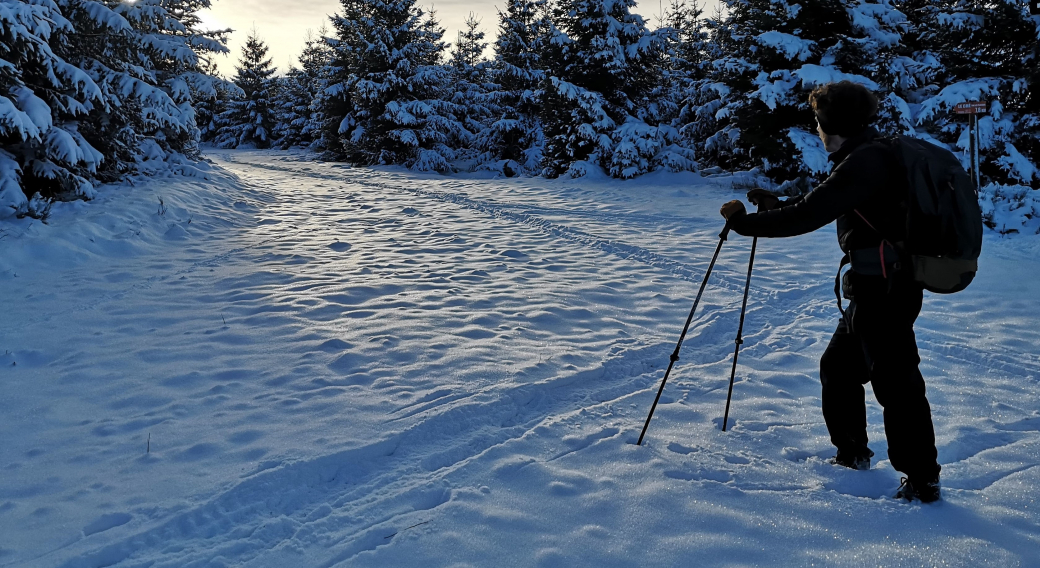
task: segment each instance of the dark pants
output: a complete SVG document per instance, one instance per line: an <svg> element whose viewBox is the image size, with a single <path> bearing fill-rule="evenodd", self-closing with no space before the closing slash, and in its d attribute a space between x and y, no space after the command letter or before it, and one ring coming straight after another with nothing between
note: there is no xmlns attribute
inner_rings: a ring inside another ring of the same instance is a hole
<svg viewBox="0 0 1040 568"><path fill-rule="evenodd" d="M889 458L894 468L914 479L931 480L939 475L933 426L923 378L918 367L920 362L913 326L922 306L923 293L920 287L908 282L900 282L890 288L883 280L853 273L845 293L853 298L821 360L823 413L833 442L842 454L853 456L868 456L864 383L870 382L879 404L883 407L885 430L889 445Z"/></svg>

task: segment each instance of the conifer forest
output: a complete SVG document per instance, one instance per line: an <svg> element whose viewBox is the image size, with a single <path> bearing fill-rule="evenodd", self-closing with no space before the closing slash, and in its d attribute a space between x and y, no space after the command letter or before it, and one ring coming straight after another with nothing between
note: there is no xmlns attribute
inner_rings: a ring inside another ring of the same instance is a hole
<svg viewBox="0 0 1040 568"><path fill-rule="evenodd" d="M323 28L308 38L295 66L277 76L263 39L253 30L231 78L218 75L214 57L227 56L227 31L202 30L198 15L212 0L83 1L79 0L2 0L0 51L0 205L6 213L31 214L52 199L91 198L95 185L199 157L200 145L234 148L302 147L314 150L317 158L359 165L396 164L418 171L452 172L486 170L509 176L580 177L594 171L625 180L653 171L750 171L790 195L806 191L830 170L807 99L814 86L847 79L870 87L881 100L881 131L917 137L946 146L968 159L968 122L951 111L959 102L984 101L988 109L978 122L982 185L1007 193L1040 187L1036 165L1040 159L1040 21L1021 0L725 0L710 13L694 0L672 0L653 21L636 13L632 0L508 0L495 17L493 33L473 14L454 42L447 38L434 13L413 0L345 0Z"/></svg>

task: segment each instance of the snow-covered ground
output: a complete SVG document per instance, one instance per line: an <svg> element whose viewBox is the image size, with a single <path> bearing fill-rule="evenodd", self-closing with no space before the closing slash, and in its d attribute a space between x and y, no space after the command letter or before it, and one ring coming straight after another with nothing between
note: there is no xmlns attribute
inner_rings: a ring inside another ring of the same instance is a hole
<svg viewBox="0 0 1040 568"><path fill-rule="evenodd" d="M682 175L646 176L634 182L503 180L414 175L399 169L353 169L284 153L214 152L210 179L164 178L130 189L104 188L97 202L60 205L48 225L27 220L0 223L0 566L82 567L295 566L1040 566L1040 302L1040 236L987 237L980 275L969 291L948 297L929 296L917 327L943 468L944 502L906 505L891 498L900 480L887 461L880 410L868 390L874 469L862 473L835 467L819 407L818 360L837 321L832 286L839 255L831 227L794 240L760 241L729 432L720 431L750 240L736 236L727 243L643 447L634 444L718 237L718 204L738 194L728 179Z"/></svg>

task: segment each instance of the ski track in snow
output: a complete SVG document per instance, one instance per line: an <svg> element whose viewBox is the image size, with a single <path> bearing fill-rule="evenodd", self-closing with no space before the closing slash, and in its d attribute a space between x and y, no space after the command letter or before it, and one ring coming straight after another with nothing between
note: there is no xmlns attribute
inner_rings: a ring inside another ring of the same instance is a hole
<svg viewBox="0 0 1040 568"><path fill-rule="evenodd" d="M838 256L831 229L796 239L760 242L728 433L719 432L750 241L736 236L728 241L643 447L633 445L717 239L717 205L734 194L723 183L668 175L635 182L492 180L415 175L396 168L352 169L273 152L213 153L222 167L210 182L162 181L78 209L94 232L61 217L52 222L81 240L64 249L24 227L25 251L0 261L0 294L14 299L0 334L0 379L8 394L0 403L0 566L544 566L873 565L1040 566L1040 517L1034 495L1040 476L1040 362L1033 285L1039 262L1010 241L989 238L978 282L965 294L928 298L917 329L944 471L944 502L934 506L905 505L890 499L899 479L887 462L880 410L868 390L868 417L876 464L870 472L839 471L825 461L832 453L820 413L816 365L836 321L831 281ZM155 195L164 195L169 212L145 216Z"/></svg>

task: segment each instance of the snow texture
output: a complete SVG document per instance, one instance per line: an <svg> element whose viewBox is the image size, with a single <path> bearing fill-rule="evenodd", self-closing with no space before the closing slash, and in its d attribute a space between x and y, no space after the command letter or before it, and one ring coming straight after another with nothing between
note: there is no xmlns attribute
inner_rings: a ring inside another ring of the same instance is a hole
<svg viewBox="0 0 1040 568"><path fill-rule="evenodd" d="M876 459L871 471L851 471L826 463L832 450L820 411L818 361L838 319L831 287L840 254L831 229L792 239L759 242L728 433L719 431L751 241L734 235L726 243L643 446L634 444L717 240L719 203L741 196L733 177L653 173L633 181L486 179L410 173L400 168L349 168L288 153L238 151L209 154L220 167L199 166L200 179L162 178L133 188L103 186L95 203L59 203L47 225L28 219L0 222L0 297L7 299L0 334L0 565L21 567L350 566L1033 566L1040 546L1040 513L1034 492L1040 481L1040 305L1035 300L1040 238L1024 231L1010 238L987 232L978 278L965 293L926 297L917 332L943 469L943 501L934 505L904 504L891 498L900 477L889 465L880 409L867 389L869 432Z"/></svg>
<svg viewBox="0 0 1040 568"><path fill-rule="evenodd" d="M759 44L765 46L772 48L789 60L806 61L812 54L812 49L815 44L813 40L806 40L793 35L772 30L759 35L756 39Z"/></svg>

